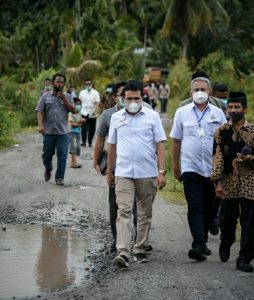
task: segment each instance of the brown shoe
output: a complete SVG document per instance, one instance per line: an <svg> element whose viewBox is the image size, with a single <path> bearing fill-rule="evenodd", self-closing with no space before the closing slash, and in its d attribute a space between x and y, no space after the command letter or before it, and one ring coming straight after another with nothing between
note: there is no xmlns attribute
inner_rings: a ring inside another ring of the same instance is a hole
<svg viewBox="0 0 254 300"><path fill-rule="evenodd" d="M45 181L49 181L51 177L51 171L47 170L45 170L44 177Z"/></svg>

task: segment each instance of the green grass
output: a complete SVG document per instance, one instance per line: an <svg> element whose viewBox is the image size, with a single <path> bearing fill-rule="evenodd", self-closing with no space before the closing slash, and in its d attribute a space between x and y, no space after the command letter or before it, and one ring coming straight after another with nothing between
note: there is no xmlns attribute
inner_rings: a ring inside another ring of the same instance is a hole
<svg viewBox="0 0 254 300"><path fill-rule="evenodd" d="M162 190L158 190L158 196L159 196L168 201L171 203L179 205L184 205L187 203L186 202L183 191L183 187L182 183L178 182L173 176L171 172L167 175L167 184Z"/></svg>
<svg viewBox="0 0 254 300"><path fill-rule="evenodd" d="M38 133L38 127L36 126L32 126L28 127L22 128L20 133L31 134Z"/></svg>

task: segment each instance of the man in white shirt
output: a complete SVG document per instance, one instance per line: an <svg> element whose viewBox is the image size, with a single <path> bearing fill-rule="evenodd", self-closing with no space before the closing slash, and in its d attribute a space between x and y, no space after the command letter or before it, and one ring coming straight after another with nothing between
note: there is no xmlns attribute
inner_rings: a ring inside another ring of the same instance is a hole
<svg viewBox="0 0 254 300"><path fill-rule="evenodd" d="M138 263L149 262L145 252L145 246L148 236L152 218L152 204L156 193L157 187L162 188L166 185L165 170L165 153L164 142L166 138L164 130L158 113L142 105L143 88L136 81L131 81L123 88L123 93L125 108L113 114L111 119L108 140L108 156L107 179L109 186L115 186L116 194L116 201L118 206L116 226L117 230L117 239L116 243L118 254L114 261L117 266L124 268L129 267L130 247L131 234L129 230L132 209L135 196L137 196L137 234L136 243L133 248L134 258ZM115 175L112 173L116 161Z"/></svg>
<svg viewBox="0 0 254 300"><path fill-rule="evenodd" d="M91 79L86 79L85 82L85 89L80 92L79 97L79 98L82 102L82 107L81 112L82 118L86 118L86 122L82 124L81 134L82 138L82 146L86 146L87 137L88 135L88 146L92 148L92 141L95 133L96 127L97 111L99 110L100 100L100 96L97 90L93 89Z"/></svg>
<svg viewBox="0 0 254 300"><path fill-rule="evenodd" d="M163 84L160 84L158 92L159 93L159 97L161 105L161 113L166 113L167 109L168 97L169 99L170 93L170 88L168 84L167 85L164 79L162 83Z"/></svg>
<svg viewBox="0 0 254 300"><path fill-rule="evenodd" d="M213 142L215 130L221 125L227 122L225 116L221 109L209 103L208 99L211 89L211 85L209 79L205 77L197 77L191 81L191 91L193 102L177 109L174 120L173 127L169 136L173 138L172 149L173 175L179 181L183 180L185 197L188 204L188 222L193 239L192 246L188 254L189 258L199 261L205 260L207 255L212 253L207 247L208 232L210 227L215 195L214 186L210 179L212 168L212 160Z"/></svg>

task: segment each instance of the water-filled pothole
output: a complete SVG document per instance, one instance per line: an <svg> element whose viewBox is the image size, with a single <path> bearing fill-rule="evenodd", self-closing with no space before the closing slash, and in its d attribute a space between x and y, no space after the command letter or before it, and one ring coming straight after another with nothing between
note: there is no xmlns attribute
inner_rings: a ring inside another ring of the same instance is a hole
<svg viewBox="0 0 254 300"><path fill-rule="evenodd" d="M80 285L85 275L87 275L91 267L89 260L84 260L84 257L89 255L90 251L98 247L92 239L88 237L81 236L73 230L36 225L7 225L6 231L4 227L0 232L0 298L23 297L30 297L49 292L62 290L68 287L76 285Z"/></svg>

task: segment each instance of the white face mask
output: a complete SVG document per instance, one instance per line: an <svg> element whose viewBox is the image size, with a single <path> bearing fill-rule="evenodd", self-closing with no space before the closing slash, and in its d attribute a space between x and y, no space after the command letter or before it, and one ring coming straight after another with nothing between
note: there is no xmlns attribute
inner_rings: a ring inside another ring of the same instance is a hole
<svg viewBox="0 0 254 300"><path fill-rule="evenodd" d="M127 110L131 113L137 113L140 109L142 106L142 102L132 102L130 103L125 103L126 107Z"/></svg>
<svg viewBox="0 0 254 300"><path fill-rule="evenodd" d="M192 95L194 102L198 104L202 104L206 102L208 99L208 94L207 92L199 91L197 92L196 92Z"/></svg>

